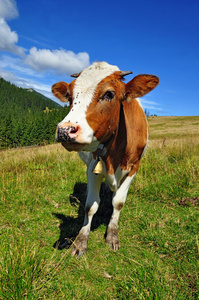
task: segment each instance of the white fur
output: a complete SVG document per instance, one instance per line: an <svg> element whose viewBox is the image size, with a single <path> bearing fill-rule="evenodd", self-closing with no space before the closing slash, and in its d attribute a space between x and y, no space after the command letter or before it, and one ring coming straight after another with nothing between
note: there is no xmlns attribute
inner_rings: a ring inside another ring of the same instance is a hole
<svg viewBox="0 0 199 300"><path fill-rule="evenodd" d="M122 169L119 165L118 168L117 168L115 173L112 175L106 173L104 174L107 182L111 191L116 191L119 187L122 179L127 175L128 175L128 174L130 170L122 170Z"/></svg>
<svg viewBox="0 0 199 300"><path fill-rule="evenodd" d="M96 176L92 171L92 167L91 162L87 167L87 180L88 178L87 185L87 194L86 205L87 209L88 207L90 208L88 212L88 213L85 214L85 217L83 226L80 231L80 235L81 234L88 236L90 231L91 224L93 216L96 212L98 209L100 201L100 197L99 194L101 183L103 178L103 174L99 175Z"/></svg>
<svg viewBox="0 0 199 300"><path fill-rule="evenodd" d="M136 172L134 175L130 177L126 177L126 178L122 183L120 186L114 193L112 202L113 206L113 211L110 222L108 226L109 229L113 228L118 228L118 224L119 216L122 208L118 209L118 205L120 204L124 205L130 185L136 175Z"/></svg>
<svg viewBox="0 0 199 300"><path fill-rule="evenodd" d="M90 163L93 156L92 153L93 152L82 151L78 152L78 153L83 162L88 166Z"/></svg>
<svg viewBox="0 0 199 300"><path fill-rule="evenodd" d="M139 98L135 98L139 104L142 109L143 109L141 102Z"/></svg>

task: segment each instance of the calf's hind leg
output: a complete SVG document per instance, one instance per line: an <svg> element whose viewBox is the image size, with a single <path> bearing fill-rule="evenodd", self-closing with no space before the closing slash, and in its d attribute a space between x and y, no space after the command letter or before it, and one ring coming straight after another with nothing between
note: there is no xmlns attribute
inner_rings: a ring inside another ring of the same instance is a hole
<svg viewBox="0 0 199 300"><path fill-rule="evenodd" d="M136 174L135 172L132 176L127 176L113 196L112 204L113 206L113 212L107 229L106 238L106 242L111 245L110 246L113 250L117 250L119 249L118 230L118 226L119 216L122 208L125 202L127 196L128 190L132 181Z"/></svg>

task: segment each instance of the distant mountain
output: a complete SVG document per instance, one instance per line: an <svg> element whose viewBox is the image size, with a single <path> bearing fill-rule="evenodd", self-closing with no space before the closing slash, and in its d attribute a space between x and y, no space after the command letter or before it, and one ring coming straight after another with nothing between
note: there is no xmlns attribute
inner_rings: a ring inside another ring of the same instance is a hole
<svg viewBox="0 0 199 300"><path fill-rule="evenodd" d="M54 142L54 136L57 124L65 117L68 112L68 108L60 106L60 105L32 89L26 89L20 88L6 81L2 78L0 78L0 149L4 149L10 147L15 147L31 145L40 145Z"/></svg>
<svg viewBox="0 0 199 300"><path fill-rule="evenodd" d="M52 100L48 98L42 94L38 92L32 88L25 88L27 89L23 89L29 92L33 92L32 93L49 102L50 101L53 106L53 104L58 108L59 108L63 105L57 104L59 103L55 102Z"/></svg>

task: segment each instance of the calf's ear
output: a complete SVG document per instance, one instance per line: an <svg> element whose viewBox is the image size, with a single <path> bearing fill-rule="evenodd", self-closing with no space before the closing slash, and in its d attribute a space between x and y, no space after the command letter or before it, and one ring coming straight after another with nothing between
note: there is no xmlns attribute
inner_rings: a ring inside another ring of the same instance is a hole
<svg viewBox="0 0 199 300"><path fill-rule="evenodd" d="M68 98L68 90L69 84L65 82L61 81L62 82L55 83L52 87L52 92L54 95L55 96L63 102L67 102L69 101Z"/></svg>
<svg viewBox="0 0 199 300"><path fill-rule="evenodd" d="M159 82L159 78L157 76L153 75L149 75L143 74L145 75L139 75L135 77L129 82L126 85L125 89L127 101L131 101L134 98L141 97L146 94L150 92L152 90L157 86Z"/></svg>

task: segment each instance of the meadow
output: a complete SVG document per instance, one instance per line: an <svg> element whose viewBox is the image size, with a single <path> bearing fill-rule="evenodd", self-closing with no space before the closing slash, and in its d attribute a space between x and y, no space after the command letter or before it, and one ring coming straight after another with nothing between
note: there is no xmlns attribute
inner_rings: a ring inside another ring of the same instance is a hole
<svg viewBox="0 0 199 300"><path fill-rule="evenodd" d="M57 244L66 240L73 242L83 221L84 207L86 196L86 168L75 152L69 153L59 144L50 145L36 148L27 148L4 150L0 152L0 300L15 299L19 300L26 299L128 299L199 299L199 125L199 117L149 117L150 143L138 173L129 190L126 203L122 210L119 223L120 250L113 252L105 242L104 236L111 212L110 194L103 183L101 191L101 205L94 218L87 253L78 259L71 256L71 248L57 250Z"/></svg>

